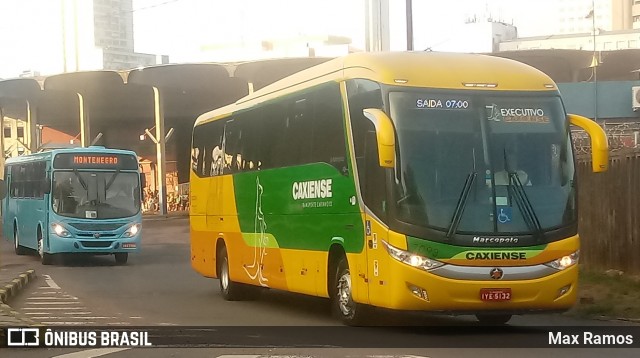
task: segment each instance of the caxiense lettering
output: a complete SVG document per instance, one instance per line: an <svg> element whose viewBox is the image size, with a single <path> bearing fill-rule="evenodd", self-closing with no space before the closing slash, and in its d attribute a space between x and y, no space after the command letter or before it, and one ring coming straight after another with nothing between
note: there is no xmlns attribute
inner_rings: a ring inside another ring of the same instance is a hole
<svg viewBox="0 0 640 358"><path fill-rule="evenodd" d="M332 179L322 179L320 180L309 181L301 182L294 182L292 189L292 195L294 200L307 199L328 198L332 198Z"/></svg>
<svg viewBox="0 0 640 358"><path fill-rule="evenodd" d="M470 251L472 252L467 252L465 256L467 260L526 260L526 252L488 252Z"/></svg>

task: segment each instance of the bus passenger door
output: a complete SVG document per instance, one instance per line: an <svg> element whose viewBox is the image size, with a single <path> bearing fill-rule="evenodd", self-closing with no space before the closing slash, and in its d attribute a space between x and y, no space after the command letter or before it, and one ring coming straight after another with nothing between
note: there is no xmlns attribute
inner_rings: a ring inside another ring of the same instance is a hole
<svg viewBox="0 0 640 358"><path fill-rule="evenodd" d="M388 282L388 266L385 260L386 254L382 241L387 241L388 233L388 229L380 223L379 219L367 212L365 221L367 262L367 279L370 305L380 305L380 299L385 297L391 293L387 288Z"/></svg>
<svg viewBox="0 0 640 358"><path fill-rule="evenodd" d="M389 229L384 223L387 214L386 191L386 171L391 169L382 168L379 164L376 136L375 131L368 131L365 142L365 157L360 169L359 178L362 197L366 207L365 218L365 234L366 242L365 247L367 262L367 279L370 305L383 305L384 299L391 293L388 288L389 280L388 256L382 241L388 241Z"/></svg>

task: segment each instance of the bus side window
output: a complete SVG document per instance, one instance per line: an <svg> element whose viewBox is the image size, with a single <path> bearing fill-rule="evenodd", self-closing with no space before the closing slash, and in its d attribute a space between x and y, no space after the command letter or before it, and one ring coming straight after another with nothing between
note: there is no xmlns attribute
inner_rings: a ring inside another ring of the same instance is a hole
<svg viewBox="0 0 640 358"><path fill-rule="evenodd" d="M235 173L239 171L239 160L241 160L240 147L241 147L242 127L240 121L232 119L226 122L224 129L223 149L224 153L223 157L224 165L224 174Z"/></svg>
<svg viewBox="0 0 640 358"><path fill-rule="evenodd" d="M286 107L279 103L271 105L265 110L265 119L268 124L267 128L270 130L270 135L267 140L270 140L272 145L267 146L271 148L269 155L265 155L265 161L264 169L284 167L290 165L287 153L290 149L288 141L288 130L289 122Z"/></svg>
<svg viewBox="0 0 640 358"><path fill-rule="evenodd" d="M346 154L343 118L343 103L338 84L333 84L323 87L316 91L315 96L316 102L313 121L313 143L312 162L325 162L335 167L341 174L345 175L349 174L346 162Z"/></svg>

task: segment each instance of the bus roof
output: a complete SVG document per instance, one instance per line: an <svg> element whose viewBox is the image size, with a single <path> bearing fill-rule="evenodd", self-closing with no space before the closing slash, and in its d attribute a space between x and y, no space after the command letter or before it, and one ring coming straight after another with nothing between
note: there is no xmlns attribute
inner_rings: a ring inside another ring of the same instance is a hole
<svg viewBox="0 0 640 358"><path fill-rule="evenodd" d="M86 147L64 148L30 154L9 158L6 160L5 165L41 160L45 159L49 159L58 154L63 153L91 153L98 154L102 153L107 154L128 154L138 157L134 151L127 150L107 148L100 146L89 146L91 147Z"/></svg>
<svg viewBox="0 0 640 358"><path fill-rule="evenodd" d="M558 90L552 79L541 71L523 63L509 59L486 55L422 51L420 52L396 52L356 53L334 59L299 72L274 83L238 100L233 104L205 113L198 118L196 125L223 117L238 111L275 98L326 82L360 78L369 79L383 84L401 86L446 89L467 89L475 85L474 89L485 90L540 91ZM480 87L487 84L491 86Z"/></svg>

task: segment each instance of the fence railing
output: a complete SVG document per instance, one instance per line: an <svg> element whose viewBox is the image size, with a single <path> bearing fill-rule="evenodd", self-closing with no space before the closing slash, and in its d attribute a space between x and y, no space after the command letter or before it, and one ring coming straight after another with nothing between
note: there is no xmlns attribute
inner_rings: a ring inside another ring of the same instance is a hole
<svg viewBox="0 0 640 358"><path fill-rule="evenodd" d="M579 206L579 231L581 238L581 263L588 269L615 269L640 275L640 149L628 149L611 153L609 170L604 173L591 173L591 163L585 158L579 158L577 167L579 186L578 200Z"/></svg>

